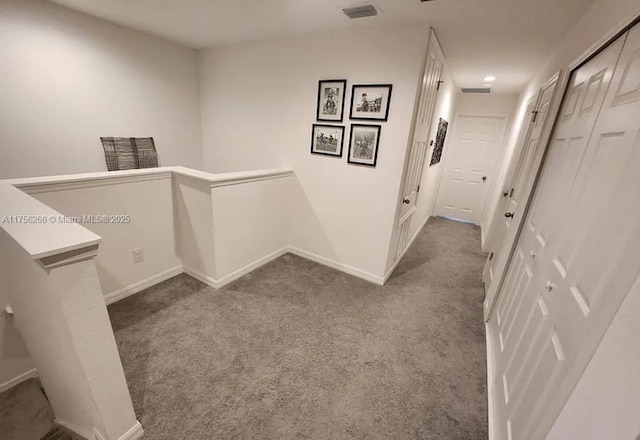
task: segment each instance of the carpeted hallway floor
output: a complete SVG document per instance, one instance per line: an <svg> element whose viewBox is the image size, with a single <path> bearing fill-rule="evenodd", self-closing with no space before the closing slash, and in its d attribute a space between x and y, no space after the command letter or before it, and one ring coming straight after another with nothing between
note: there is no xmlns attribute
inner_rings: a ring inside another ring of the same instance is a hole
<svg viewBox="0 0 640 440"><path fill-rule="evenodd" d="M474 226L437 218L429 221L384 288L292 255L286 255L216 292L184 274L108 307L137 415L149 440L174 439L196 440L227 439L401 440L424 439L470 440L487 439L486 353L482 311L483 289L481 279L484 257L480 250L480 229Z"/></svg>

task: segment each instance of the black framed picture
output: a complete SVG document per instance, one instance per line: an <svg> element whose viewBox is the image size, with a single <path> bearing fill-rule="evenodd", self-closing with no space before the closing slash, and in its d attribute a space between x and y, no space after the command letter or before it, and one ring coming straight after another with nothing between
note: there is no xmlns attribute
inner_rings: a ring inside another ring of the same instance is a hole
<svg viewBox="0 0 640 440"><path fill-rule="evenodd" d="M317 124L313 124L312 130L311 147L311 153L326 155L337 157L342 157L344 133L345 128L342 126L338 126Z"/></svg>
<svg viewBox="0 0 640 440"><path fill-rule="evenodd" d="M342 122L343 118L345 92L346 90L346 80L321 80L318 85L317 120L320 121L325 121Z"/></svg>
<svg viewBox="0 0 640 440"><path fill-rule="evenodd" d="M351 124L348 158L347 156L348 163L375 167L377 162L378 149L380 140L381 126L377 125Z"/></svg>
<svg viewBox="0 0 640 440"><path fill-rule="evenodd" d="M430 163L430 166L433 166L439 163L441 160L444 144L446 137L448 126L448 122L440 117L434 147Z"/></svg>
<svg viewBox="0 0 640 440"><path fill-rule="evenodd" d="M352 89L350 113L350 119L359 120L387 121L389 112L392 89L392 84L376 84L372 85L353 85Z"/></svg>

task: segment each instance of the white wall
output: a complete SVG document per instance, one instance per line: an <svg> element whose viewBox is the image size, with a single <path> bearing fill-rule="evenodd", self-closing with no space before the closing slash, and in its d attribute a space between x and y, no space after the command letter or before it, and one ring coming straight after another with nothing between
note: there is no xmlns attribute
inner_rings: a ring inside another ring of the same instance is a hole
<svg viewBox="0 0 640 440"><path fill-rule="evenodd" d="M45 1L21 0L1 0L0 5L0 97L0 178L52 175L107 170L99 136L154 136L162 165L184 165L197 168L201 167L201 137L197 75L197 56L195 51L76 12Z"/></svg>
<svg viewBox="0 0 640 440"><path fill-rule="evenodd" d="M5 308L10 302L7 287L5 283L4 266L0 260L0 391L3 387L2 385L35 368L34 364L15 325L14 318L4 313Z"/></svg>
<svg viewBox="0 0 640 440"><path fill-rule="evenodd" d="M609 328L595 354L546 439L551 440L575 439L588 440L598 440L607 438L621 440L636 440L640 434L640 357L637 336L640 332L640 278L638 278Z"/></svg>
<svg viewBox="0 0 640 440"><path fill-rule="evenodd" d="M409 231L409 237L413 237L425 223L429 217L433 215L437 193L443 168L443 161L433 166L429 166L433 150L433 146L428 146L426 157L420 184L420 191L416 203L416 210L412 216ZM444 149L447 150L453 126L454 110L459 94L448 66L445 64L442 77L443 82L438 95L431 126L429 139L434 141L437 131L440 117L449 123ZM389 267L394 263L393 258L391 258L388 265Z"/></svg>
<svg viewBox="0 0 640 440"><path fill-rule="evenodd" d="M290 177L259 181L238 185L231 185L212 188L211 195L213 214L213 226L216 268L216 279L221 280L247 268L269 259L274 255L281 254L287 247L289 243L290 213L290 191L295 178Z"/></svg>
<svg viewBox="0 0 640 440"><path fill-rule="evenodd" d="M83 223L82 225L103 238L96 260L100 281L104 294L109 297L122 293L126 294L128 287L167 272L180 272L182 264L178 254L174 226L171 172L158 175L148 176L117 183L106 181L97 186L80 183L70 189L54 190L32 194L35 198L64 215L70 216L93 215L121 215L130 217L131 223ZM132 250L143 248L144 262L133 263Z"/></svg>
<svg viewBox="0 0 640 440"><path fill-rule="evenodd" d="M192 275L198 274L200 278L216 279L213 228L213 214L210 183L182 175L174 175L173 182L174 212L177 242L183 265L190 270Z"/></svg>
<svg viewBox="0 0 640 440"><path fill-rule="evenodd" d="M200 65L204 165L207 171L218 172L285 166L295 169L296 177L290 201L294 215L291 221L290 243L296 248L374 277L383 277L418 80L428 41L428 25L416 25L370 31L336 32L327 35L241 44L201 52ZM346 134L344 156L340 159L309 154L311 127L315 120L318 79L344 78L348 80L346 102L349 106L351 85L355 83L393 83L389 122L383 123L377 168L370 168L348 165L346 159L349 131L348 108L345 117Z"/></svg>

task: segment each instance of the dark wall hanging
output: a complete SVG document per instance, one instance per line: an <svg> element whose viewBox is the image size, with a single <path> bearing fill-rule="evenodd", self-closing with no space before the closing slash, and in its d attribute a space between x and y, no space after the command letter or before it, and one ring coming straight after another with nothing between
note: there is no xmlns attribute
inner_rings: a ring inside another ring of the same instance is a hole
<svg viewBox="0 0 640 440"><path fill-rule="evenodd" d="M440 117L437 131L435 143L431 158L430 165L431 166L438 164L441 160L443 149L448 127L448 122L441 118Z"/></svg>
<svg viewBox="0 0 640 440"><path fill-rule="evenodd" d="M128 137L100 137L103 146L107 168L110 171L145 168L151 168L158 167L158 158L153 137L142 138Z"/></svg>

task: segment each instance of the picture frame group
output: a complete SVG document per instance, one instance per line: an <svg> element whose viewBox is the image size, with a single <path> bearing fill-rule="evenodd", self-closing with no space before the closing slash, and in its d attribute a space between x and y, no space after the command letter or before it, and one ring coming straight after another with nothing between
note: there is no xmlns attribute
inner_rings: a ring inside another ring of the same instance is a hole
<svg viewBox="0 0 640 440"><path fill-rule="evenodd" d="M345 127L341 125L334 125L330 123L341 123L344 118L344 110L347 81L343 79L319 80L318 85L316 120L326 124L318 123L312 124L311 142L311 153L321 155L341 158L343 153ZM383 122L388 120L392 88L392 84L352 84L349 118L358 121L379 121ZM353 123L350 127L349 145L347 159L348 164L376 167L382 126L371 124Z"/></svg>

